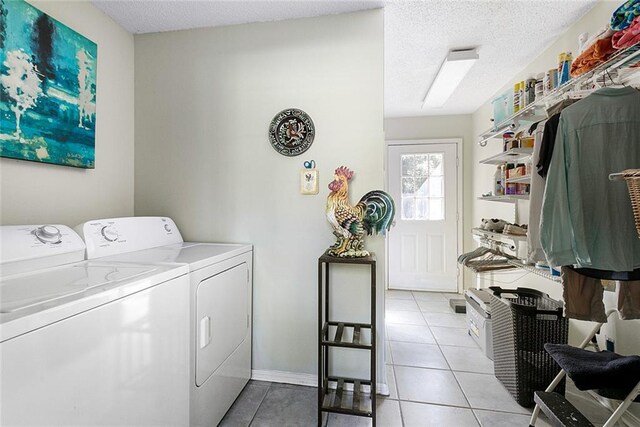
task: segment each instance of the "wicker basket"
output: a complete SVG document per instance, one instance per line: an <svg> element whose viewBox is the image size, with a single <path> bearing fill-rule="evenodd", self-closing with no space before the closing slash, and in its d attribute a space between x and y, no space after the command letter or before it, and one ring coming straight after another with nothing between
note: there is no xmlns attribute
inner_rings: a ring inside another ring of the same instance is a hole
<svg viewBox="0 0 640 427"><path fill-rule="evenodd" d="M491 304L491 311L493 323L494 374L522 407L534 407L534 392L546 389L561 369L544 349L544 343L567 343L568 333L568 320L562 316L562 303L551 298L546 294L529 288L505 289L496 286L488 288L492 291ZM565 380L556 387L555 392L564 394Z"/></svg>
<svg viewBox="0 0 640 427"><path fill-rule="evenodd" d="M636 228L639 238L640 236L640 169L629 169L624 171L623 172L623 176L627 183L632 205Z"/></svg>

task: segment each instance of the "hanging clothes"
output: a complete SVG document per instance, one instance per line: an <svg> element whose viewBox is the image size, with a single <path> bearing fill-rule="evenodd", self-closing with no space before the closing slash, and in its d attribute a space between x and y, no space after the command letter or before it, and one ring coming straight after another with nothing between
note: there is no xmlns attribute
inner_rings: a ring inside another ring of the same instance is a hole
<svg viewBox="0 0 640 427"><path fill-rule="evenodd" d="M623 281L640 281L640 269L635 269L631 271L615 271L603 270L588 268L578 268L570 267L580 274L593 278L602 280Z"/></svg>
<svg viewBox="0 0 640 427"><path fill-rule="evenodd" d="M631 87L619 88L603 88L563 110L560 117L558 131L547 177L540 225L541 243L548 260L554 266L574 265L604 270L629 271L640 267L640 241L637 237L629 198L626 187L608 180L608 174L635 167L640 163L640 93Z"/></svg>
<svg viewBox="0 0 640 427"><path fill-rule="evenodd" d="M529 203L529 228L527 236L528 261L533 263L540 262L546 262L546 258L540 240L540 221L543 197L546 183L545 178L551 159L559 120L559 116L562 110L576 102L576 100L570 99L565 99L547 109L547 115L555 120L547 127L548 120L544 120L531 127L530 134L533 130L534 140L534 150L532 156L532 162L536 167L537 173L532 173L531 180Z"/></svg>
<svg viewBox="0 0 640 427"><path fill-rule="evenodd" d="M621 281L617 283L618 289L618 308L621 320L640 319L640 281Z"/></svg>
<svg viewBox="0 0 640 427"><path fill-rule="evenodd" d="M565 307L565 317L574 319L604 323L608 322L603 301L603 294L604 290L600 280L581 275L571 268L565 266L561 268L561 281L563 288L563 298Z"/></svg>
<svg viewBox="0 0 640 427"><path fill-rule="evenodd" d="M548 119L545 123L544 130L540 143L540 147L537 161L534 160L536 167L539 176L545 178L547 174L552 157L560 118L560 113L567 107L576 102L576 100L570 99L566 99L561 101L547 110Z"/></svg>
<svg viewBox="0 0 640 427"><path fill-rule="evenodd" d="M531 180L529 202L529 225L527 235L527 260L532 263L541 262L546 262L546 258L540 242L540 217L545 185L545 181L543 177L536 173L531 173ZM534 148L532 156L532 160L533 164L537 164L539 160L543 136L546 124L546 119L536 124L534 132Z"/></svg>

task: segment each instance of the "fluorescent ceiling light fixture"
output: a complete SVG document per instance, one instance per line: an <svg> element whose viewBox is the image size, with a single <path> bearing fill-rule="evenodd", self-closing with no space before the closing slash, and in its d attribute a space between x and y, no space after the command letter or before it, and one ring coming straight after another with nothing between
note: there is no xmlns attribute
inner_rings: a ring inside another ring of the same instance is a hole
<svg viewBox="0 0 640 427"><path fill-rule="evenodd" d="M423 108L439 108L443 106L474 64L478 60L479 56L476 49L466 49L464 50L451 50L439 70L423 102Z"/></svg>

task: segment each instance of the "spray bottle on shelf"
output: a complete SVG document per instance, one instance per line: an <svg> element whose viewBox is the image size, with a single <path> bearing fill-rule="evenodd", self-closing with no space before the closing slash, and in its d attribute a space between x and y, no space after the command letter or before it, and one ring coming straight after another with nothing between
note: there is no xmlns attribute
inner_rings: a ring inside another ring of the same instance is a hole
<svg viewBox="0 0 640 427"><path fill-rule="evenodd" d="M496 196L504 195L504 191L502 175L502 168L501 166L497 166L496 172L494 174L494 187L493 191Z"/></svg>
<svg viewBox="0 0 640 427"><path fill-rule="evenodd" d="M516 113L520 111L521 107L521 99L520 82L519 82L514 85L513 96L513 107L514 113Z"/></svg>
<svg viewBox="0 0 640 427"><path fill-rule="evenodd" d="M572 56L571 52L563 52L559 54L558 73L558 86L561 86L566 83L570 80L570 71L572 60Z"/></svg>

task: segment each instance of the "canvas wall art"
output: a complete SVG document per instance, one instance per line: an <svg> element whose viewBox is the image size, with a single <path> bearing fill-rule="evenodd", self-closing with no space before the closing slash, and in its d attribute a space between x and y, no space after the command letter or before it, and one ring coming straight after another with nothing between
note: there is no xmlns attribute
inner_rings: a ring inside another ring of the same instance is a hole
<svg viewBox="0 0 640 427"><path fill-rule="evenodd" d="M25 2L21 0L0 0L0 156L18 159L84 168L95 168L96 87L97 44Z"/></svg>

